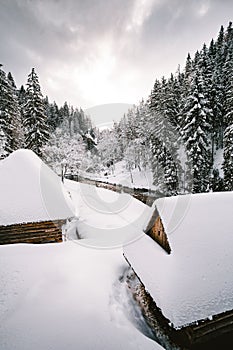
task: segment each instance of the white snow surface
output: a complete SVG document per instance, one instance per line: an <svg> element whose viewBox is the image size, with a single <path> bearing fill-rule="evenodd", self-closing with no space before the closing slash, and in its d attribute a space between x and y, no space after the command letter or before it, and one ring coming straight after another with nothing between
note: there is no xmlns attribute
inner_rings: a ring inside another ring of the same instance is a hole
<svg viewBox="0 0 233 350"><path fill-rule="evenodd" d="M76 228L81 240L78 242L92 247L107 248L120 247L124 244L128 243L137 239L143 235L143 229L151 213L151 208L134 198L128 194L118 193L101 188L97 188L91 185L82 184L69 180L65 180L65 184L77 206L77 211L76 216L79 218L70 225L69 235L69 239L77 239Z"/></svg>
<svg viewBox="0 0 233 350"><path fill-rule="evenodd" d="M73 240L60 243L38 245L20 244L0 246L0 350L62 350L66 349L73 350L79 349L86 350L117 350L122 349L133 350L137 349L150 350L162 349L160 345L145 336L135 327L130 319L130 312L127 308L129 304L124 293L116 290L120 278L128 266L123 256L122 246L112 249L90 249L90 242L97 248L98 238L106 243L101 234L101 228L112 235L110 243L114 242L114 235L118 235L126 224L126 218L133 220L140 214L144 205L137 201L126 201L125 208L125 217L120 208L115 212L111 206L116 200L116 194L110 191L99 189L94 194L88 186L67 181L66 185L71 192L72 197L80 223L79 227L85 237L79 241L73 235ZM96 200L102 198L100 207L95 208ZM116 242L120 246L120 241L124 241L123 237ZM136 214L132 215L134 206ZM86 223L83 229L81 222Z"/></svg>
<svg viewBox="0 0 233 350"><path fill-rule="evenodd" d="M138 349L149 350L162 349L158 344L143 335L128 319L124 311L114 298L114 284L126 266L121 249L107 250L100 250L87 248L70 241L56 244L38 245L18 245L0 246L0 350L62 350L66 349L73 350L79 349L86 350L117 350L122 349L133 350ZM123 306L124 300L121 300Z"/></svg>
<svg viewBox="0 0 233 350"><path fill-rule="evenodd" d="M7 225L19 223L36 222L49 220L64 219L74 216L74 208L68 193L63 186L59 177L47 166L40 159L33 151L21 149L14 152L8 157L0 162L0 194L1 198L0 205L0 225Z"/></svg>
<svg viewBox="0 0 233 350"><path fill-rule="evenodd" d="M233 250L233 192L226 192L222 193L213 193L188 195L159 199L154 202L162 219L171 249L170 256L153 240L149 236L145 235L138 240L124 247L124 254L165 316L178 328L196 321L207 318L222 312L233 309L233 266L232 262Z"/></svg>
<svg viewBox="0 0 233 350"><path fill-rule="evenodd" d="M126 168L126 161L118 161L114 166L114 171L112 167L102 172L100 175L95 174L93 175L89 173L84 174L89 178L113 184L119 184L131 188L142 188L156 190L157 188L153 183L153 175L150 169L139 171L138 168L132 170L131 173ZM107 175L105 176L105 172Z"/></svg>

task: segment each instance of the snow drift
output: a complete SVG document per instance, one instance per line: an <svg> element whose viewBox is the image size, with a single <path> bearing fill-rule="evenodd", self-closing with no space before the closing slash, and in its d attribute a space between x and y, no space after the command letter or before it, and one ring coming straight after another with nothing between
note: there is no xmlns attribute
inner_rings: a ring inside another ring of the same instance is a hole
<svg viewBox="0 0 233 350"><path fill-rule="evenodd" d="M29 150L17 150L8 157L0 162L0 194L1 198L0 205L0 225L7 225L19 223L37 222L42 221L64 219L74 216L73 210L73 205L68 193L65 189L58 176L47 166L46 166L36 154Z"/></svg>

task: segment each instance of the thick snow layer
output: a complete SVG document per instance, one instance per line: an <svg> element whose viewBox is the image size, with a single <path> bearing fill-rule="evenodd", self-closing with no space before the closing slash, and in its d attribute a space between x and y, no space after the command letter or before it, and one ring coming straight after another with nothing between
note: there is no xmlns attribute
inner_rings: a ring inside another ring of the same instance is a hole
<svg viewBox="0 0 233 350"><path fill-rule="evenodd" d="M57 175L48 167L30 150L19 150L14 152L4 160L0 161L0 194L1 198L0 205L0 225L8 225L18 223L60 219L64 219L73 216L73 209L71 200L61 181Z"/></svg>
<svg viewBox="0 0 233 350"><path fill-rule="evenodd" d="M90 236L97 248L98 237L102 242L101 229L112 235L111 243L114 235L118 236L125 225L130 227L128 220L133 220L144 212L146 206L136 200L123 196L124 201L120 202L117 194L107 190L99 189L95 190L92 186L80 185L75 182L67 181L66 185L70 191L80 223L78 227L86 237L78 241L74 234L73 240L57 244L37 245L23 244L0 246L0 350L37 350L46 349L54 350L75 349L90 350L117 350L122 349L133 350L137 349L150 350L163 349L159 345L141 333L138 329L142 329L142 323L144 333L151 337L151 332L136 307L132 309L133 301L129 302L127 291L123 285L119 287L120 282L128 266L122 254L122 247L113 249L95 249L89 247ZM131 320L137 313L138 321ZM140 222L144 221L141 216ZM117 239L118 245L121 240ZM133 208L135 212L133 217Z"/></svg>
<svg viewBox="0 0 233 350"><path fill-rule="evenodd" d="M58 350L68 349L73 350L117 350L122 349L133 350L137 349L150 350L162 349L158 344L143 335L130 321L127 316L127 302L122 294L119 303L114 296L117 292L115 284L127 266L122 254L122 249L105 250L90 249L71 241L58 244L36 245L18 245L0 246L0 350L39 350L43 349Z"/></svg>
<svg viewBox="0 0 233 350"><path fill-rule="evenodd" d="M215 193L189 195L158 199L155 203L163 222L168 238L171 249L170 256L155 242L149 237L145 235L140 239L124 247L124 254L163 313L177 328L222 312L233 309L233 266L232 262L233 250L233 192Z"/></svg>
<svg viewBox="0 0 233 350"><path fill-rule="evenodd" d="M65 184L72 196L76 205L78 220L74 224L74 226L71 225L73 232L69 231L69 238L77 239L76 228L81 239L80 244L104 248L121 246L126 243L133 241L143 235L143 229L148 218L150 216L151 208L127 194L121 193L121 194L101 188L97 188L94 186L84 184L80 184L66 179Z"/></svg>

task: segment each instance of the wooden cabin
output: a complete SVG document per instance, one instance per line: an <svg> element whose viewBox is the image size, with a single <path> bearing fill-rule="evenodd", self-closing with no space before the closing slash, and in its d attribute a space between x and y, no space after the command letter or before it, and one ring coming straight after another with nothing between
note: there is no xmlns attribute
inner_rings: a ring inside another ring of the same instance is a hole
<svg viewBox="0 0 233 350"><path fill-rule="evenodd" d="M169 319L164 316L162 312L146 289L139 277L135 272L126 280L129 290L131 290L133 297L141 309L143 315L156 338L158 343L166 349L171 350L171 349L182 350L218 350L221 348L227 349L229 344L233 342L233 310L219 314L208 319L197 321L187 326L182 327L178 330L174 328ZM133 268L126 257L128 264Z"/></svg>
<svg viewBox="0 0 233 350"><path fill-rule="evenodd" d="M17 150L0 162L0 244L27 243L41 243L62 242L63 238L62 231L62 227L68 219L74 217L72 202L70 197L59 177L46 165L41 160L36 154L29 150Z"/></svg>
<svg viewBox="0 0 233 350"><path fill-rule="evenodd" d="M124 256L140 282L140 286L133 294L141 308L147 322L156 335L163 333L163 337L159 341L162 346L169 350L173 348L198 350L217 349L214 344L225 344L226 340L233 342L233 300L232 296L233 284L233 266L232 262L233 250L233 192L226 192L222 193L211 193L172 197L155 200L154 211L147 223L145 233L140 239L124 247Z"/></svg>

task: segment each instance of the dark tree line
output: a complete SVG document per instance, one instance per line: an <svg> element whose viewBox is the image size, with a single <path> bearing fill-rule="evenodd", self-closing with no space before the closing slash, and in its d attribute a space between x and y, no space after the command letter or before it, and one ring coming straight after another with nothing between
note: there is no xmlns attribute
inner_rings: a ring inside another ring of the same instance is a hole
<svg viewBox="0 0 233 350"><path fill-rule="evenodd" d="M11 73L6 74L0 64L0 159L4 158L13 151L22 148L27 148L33 150L39 157L43 156L43 148L48 142L51 135L57 127L61 127L70 137L79 133L84 140L92 128L92 124L90 118L84 114L83 110L69 106L66 101L63 106L59 108L56 102L50 103L47 97L43 97L39 83L38 76L33 68L27 79L26 90L23 85L18 90Z"/></svg>
<svg viewBox="0 0 233 350"><path fill-rule="evenodd" d="M211 41L208 47L205 43L201 50L196 52L193 58L188 54L185 66L182 72L179 67L177 72L166 79L156 80L147 101L142 101L139 106L134 106L120 122L115 124L111 133L111 137L115 137L115 143L112 141L112 158L119 160L125 158L130 166L139 167L144 163L151 166L155 184L162 188L167 195L172 195L182 192L189 192L193 193L224 190L233 190L233 32L231 21L226 30L221 26L217 39ZM223 154L222 168L224 176L221 177L215 163L216 155L221 150Z"/></svg>
<svg viewBox="0 0 233 350"><path fill-rule="evenodd" d="M231 21L225 31L222 25L216 40L212 39L209 45L204 44L201 50L197 51L192 59L189 53L183 71L179 67L175 74L171 74L169 78L156 79L147 101L142 100L138 106L133 106L119 123L115 123L112 130L97 131L99 137L98 152L97 156L103 164L114 163L124 158L129 172L136 167L140 170L148 168L152 170L154 183L167 195L174 195L178 193L190 192L194 193L211 191L233 190L233 29ZM0 158L4 158L13 151L22 147L31 149L36 152L39 156L43 156L43 147L47 144L51 149L56 138L48 138L59 128L62 132L59 137L75 143L75 135L81 135L89 150L96 147L96 139L93 133L91 119L84 114L83 110L69 106L66 101L62 107L57 106L56 102L50 103L47 97L43 97L36 72L33 68L27 79L26 90L23 86L18 90L11 74L6 74L0 65ZM216 160L221 153L223 157L221 170ZM92 153L93 160L97 153Z"/></svg>

